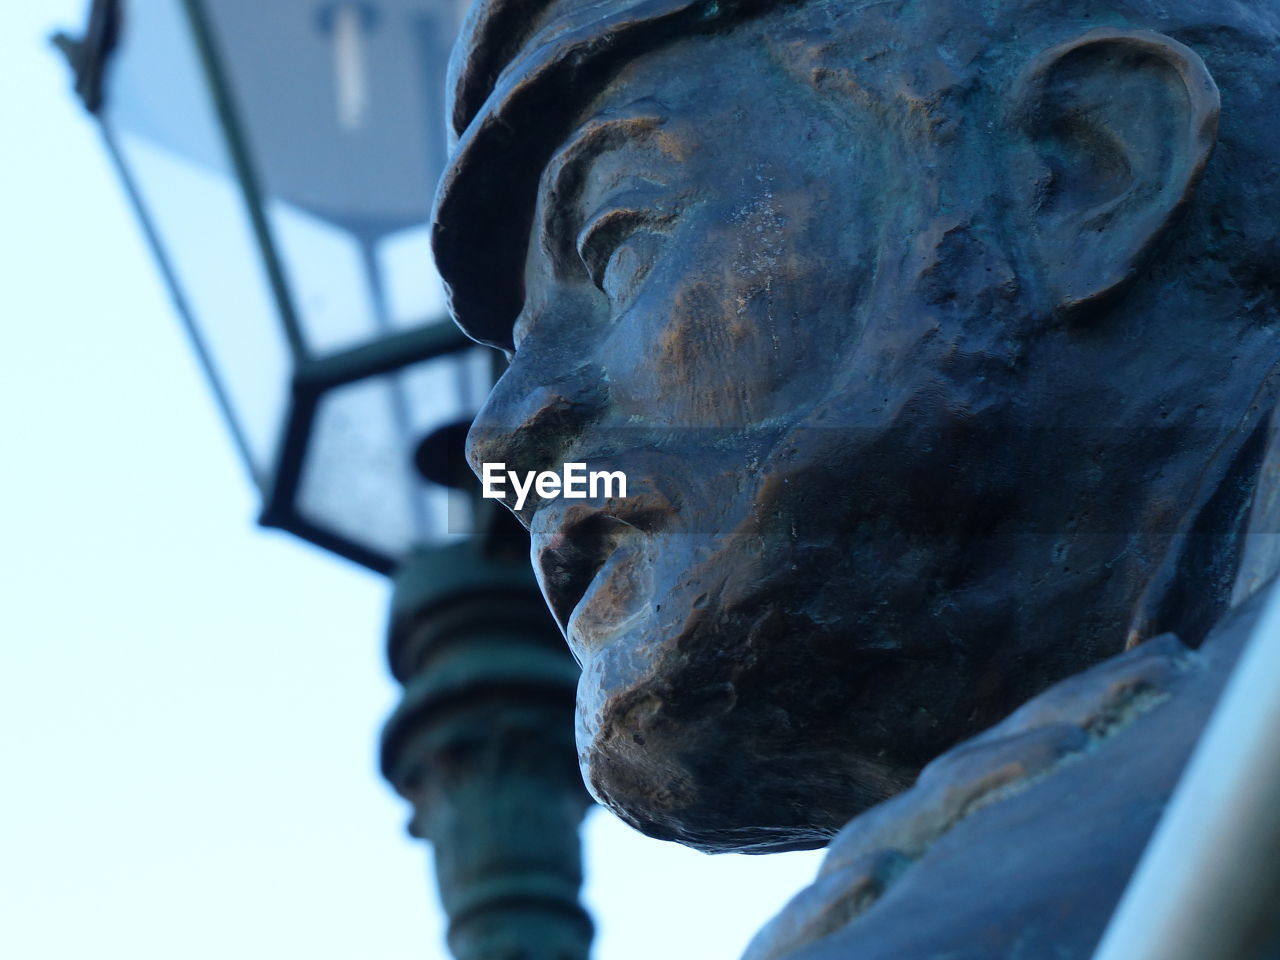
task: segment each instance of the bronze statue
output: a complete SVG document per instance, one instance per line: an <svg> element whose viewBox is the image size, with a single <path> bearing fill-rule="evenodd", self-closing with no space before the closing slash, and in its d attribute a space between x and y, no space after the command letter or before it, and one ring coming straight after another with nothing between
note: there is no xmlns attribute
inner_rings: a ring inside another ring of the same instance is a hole
<svg viewBox="0 0 1280 960"><path fill-rule="evenodd" d="M481 0L465 26L450 82L456 148L437 201L436 252L461 326L512 359L471 433L470 460L533 472L575 461L628 476L627 498L530 499L517 514L530 527L542 589L580 663L578 751L592 793L639 830L706 850L777 851L832 844L822 875L752 945L752 959L1088 957L1205 719L1274 568L1268 552L1272 490L1260 491L1277 391L1280 188L1280 1L808 0Z"/></svg>

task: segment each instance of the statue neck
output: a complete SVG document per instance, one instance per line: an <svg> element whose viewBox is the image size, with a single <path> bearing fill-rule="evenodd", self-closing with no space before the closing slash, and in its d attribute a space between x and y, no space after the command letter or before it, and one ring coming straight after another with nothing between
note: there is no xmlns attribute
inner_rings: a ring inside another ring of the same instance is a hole
<svg viewBox="0 0 1280 960"><path fill-rule="evenodd" d="M1244 602L1280 573L1280 409L1273 411L1268 421L1266 446L1255 487L1247 525L1240 544L1240 560L1229 603L1233 608Z"/></svg>
<svg viewBox="0 0 1280 960"><path fill-rule="evenodd" d="M1202 475L1193 504L1135 610L1126 647L1164 632L1175 632L1189 644L1197 645L1227 609L1245 601L1280 571L1280 435L1276 431L1277 412L1273 407L1268 414L1246 418Z"/></svg>

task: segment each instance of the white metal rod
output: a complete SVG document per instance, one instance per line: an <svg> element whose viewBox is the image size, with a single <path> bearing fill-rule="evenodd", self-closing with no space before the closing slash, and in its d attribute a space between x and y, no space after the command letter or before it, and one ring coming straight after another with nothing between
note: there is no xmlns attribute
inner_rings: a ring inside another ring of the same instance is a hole
<svg viewBox="0 0 1280 960"><path fill-rule="evenodd" d="M1272 935L1280 928L1280 904L1275 900L1280 879L1280 591L1273 584L1255 628L1094 956L1094 960L1255 960L1259 936Z"/></svg>

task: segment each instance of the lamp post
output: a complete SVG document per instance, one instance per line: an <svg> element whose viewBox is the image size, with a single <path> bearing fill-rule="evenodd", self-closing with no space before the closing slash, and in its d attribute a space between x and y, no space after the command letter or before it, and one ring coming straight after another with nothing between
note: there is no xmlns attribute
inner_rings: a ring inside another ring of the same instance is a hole
<svg viewBox="0 0 1280 960"><path fill-rule="evenodd" d="M443 90L447 55L463 13L463 0L94 0L82 39L54 38L74 67L76 91L98 124L262 506L259 520L393 578L388 659L406 694L383 733L382 770L415 807L410 832L433 841L451 948L458 958L576 960L587 955L592 925L576 899L581 877L577 827L589 802L577 773L572 740L572 701L577 672L527 570L527 538L510 517L480 499L460 460L461 437L493 380L492 356L463 337L448 319L429 248L431 198L445 159Z"/></svg>

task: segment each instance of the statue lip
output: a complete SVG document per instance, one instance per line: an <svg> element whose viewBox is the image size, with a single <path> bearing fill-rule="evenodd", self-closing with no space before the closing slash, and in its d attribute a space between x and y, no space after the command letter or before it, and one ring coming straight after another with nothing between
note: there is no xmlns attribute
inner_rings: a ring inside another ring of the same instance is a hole
<svg viewBox="0 0 1280 960"><path fill-rule="evenodd" d="M632 522L606 510L578 506L567 511L563 521L544 534L534 533L533 545L535 564L544 595L562 631L566 633L574 612L606 563L625 539L642 531Z"/></svg>
<svg viewBox="0 0 1280 960"><path fill-rule="evenodd" d="M625 541L671 528L676 522L676 508L667 496L641 482L641 489L624 498L590 501L560 499L549 503L536 512L529 524L532 540L533 565L549 607L566 636L571 618L604 566Z"/></svg>

